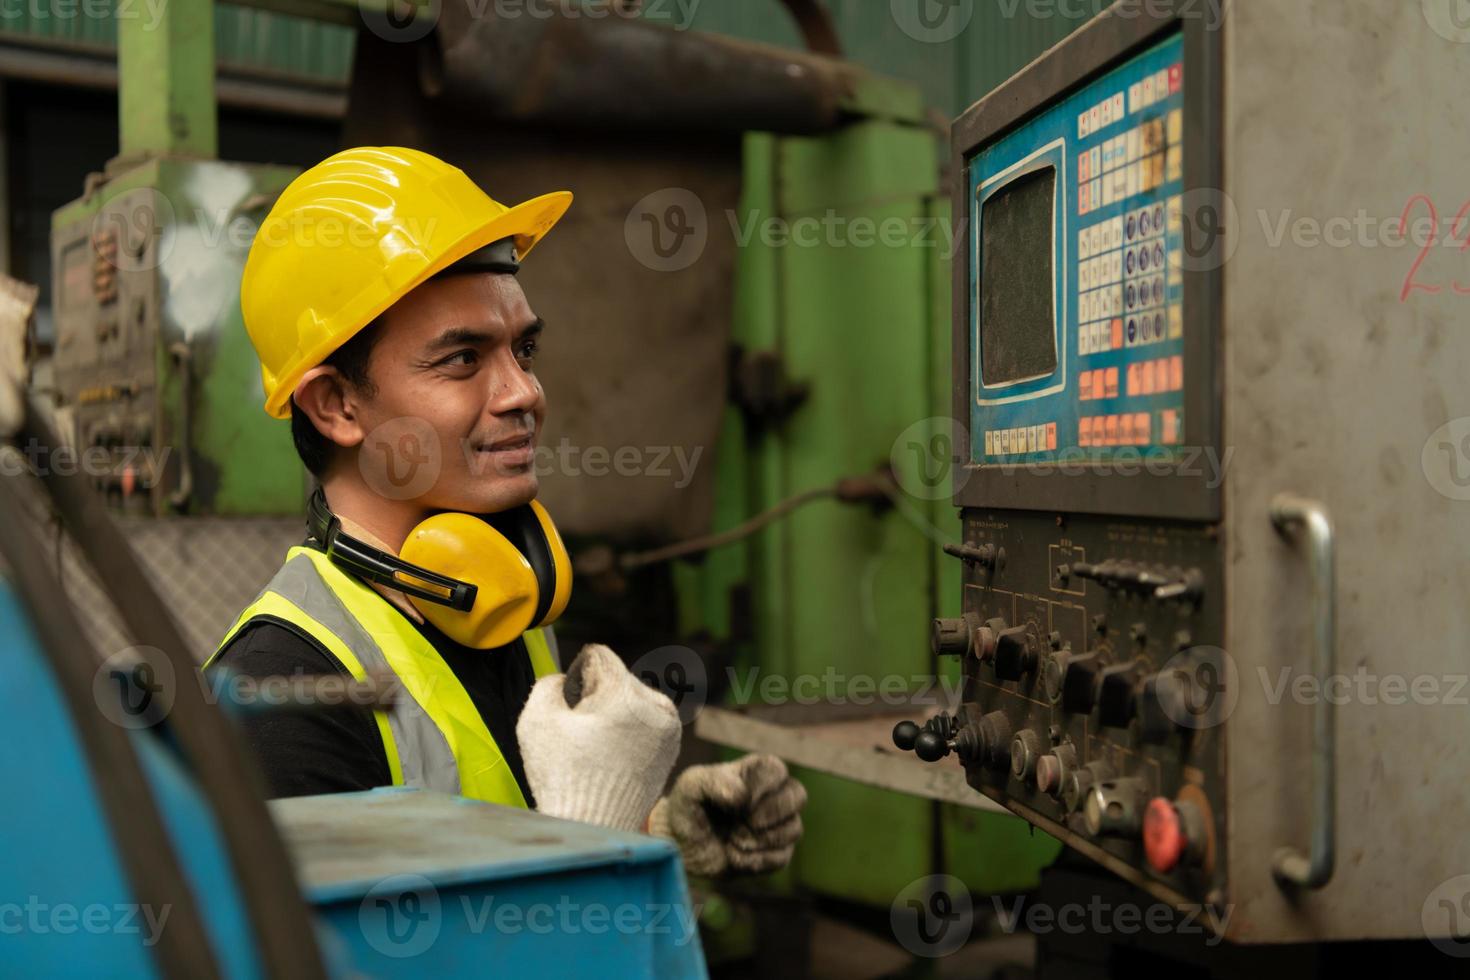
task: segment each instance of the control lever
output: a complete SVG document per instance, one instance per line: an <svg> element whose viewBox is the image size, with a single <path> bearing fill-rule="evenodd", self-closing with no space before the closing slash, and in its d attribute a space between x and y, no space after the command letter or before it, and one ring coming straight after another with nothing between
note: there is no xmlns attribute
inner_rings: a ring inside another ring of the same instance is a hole
<svg viewBox="0 0 1470 980"><path fill-rule="evenodd" d="M1108 559L1100 563L1076 562L1057 566L1058 578L1065 582L1070 576L1095 581L1107 588L1115 588L1147 594L1158 600L1180 599L1196 602L1204 595L1204 575L1197 569L1182 570L1175 568L1160 570L1125 561Z"/></svg>
<svg viewBox="0 0 1470 980"><path fill-rule="evenodd" d="M970 758L978 747L978 741L973 730L966 726L962 726L957 715L940 714L928 720L922 727L911 720L900 721L893 729L892 738L896 747L905 751L913 751L924 762L936 762L946 757L953 751L957 752L962 760Z"/></svg>
<svg viewBox="0 0 1470 980"><path fill-rule="evenodd" d="M963 561L968 565L979 565L993 571L998 571L1004 568L1006 561L1006 551L991 544L977 546L965 544L948 544L942 545L944 552Z"/></svg>

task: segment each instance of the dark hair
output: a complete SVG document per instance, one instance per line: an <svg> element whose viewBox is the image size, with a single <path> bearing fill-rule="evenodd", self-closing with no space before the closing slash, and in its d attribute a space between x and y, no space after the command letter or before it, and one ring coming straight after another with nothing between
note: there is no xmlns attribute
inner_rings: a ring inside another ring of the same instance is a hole
<svg viewBox="0 0 1470 980"><path fill-rule="evenodd" d="M324 364L333 366L352 387L370 397L376 394L377 389L370 379L368 371L372 351L377 339L379 321L375 319L325 359ZM292 437L297 453L308 470L314 477L320 478L330 460L336 445L318 430L307 414L297 406L293 397L290 404Z"/></svg>

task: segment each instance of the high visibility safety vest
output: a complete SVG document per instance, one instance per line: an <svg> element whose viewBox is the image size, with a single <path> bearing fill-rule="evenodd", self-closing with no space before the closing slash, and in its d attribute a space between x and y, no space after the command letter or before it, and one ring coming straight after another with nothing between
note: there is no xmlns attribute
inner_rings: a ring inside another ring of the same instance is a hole
<svg viewBox="0 0 1470 980"><path fill-rule="evenodd" d="M428 640L380 594L360 580L336 566L322 551L299 545L290 549L284 564L253 603L242 612L204 668L212 664L232 638L251 620L265 618L314 640L359 681L371 670L392 672L405 694L390 710L374 712L394 785L416 786L506 805L526 807L520 787L467 691ZM536 678L559 671L542 629L531 629L522 634Z"/></svg>

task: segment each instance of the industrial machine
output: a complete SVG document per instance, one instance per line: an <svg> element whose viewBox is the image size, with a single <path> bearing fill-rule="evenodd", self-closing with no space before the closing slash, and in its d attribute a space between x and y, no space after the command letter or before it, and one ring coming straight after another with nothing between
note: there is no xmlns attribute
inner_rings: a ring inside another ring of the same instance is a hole
<svg viewBox="0 0 1470 980"><path fill-rule="evenodd" d="M962 765L969 786L1160 899L1207 916L1229 940L1262 943L1464 935L1470 846L1452 818L1467 802L1462 758L1470 723L1462 698L1470 526L1457 500L1460 448L1442 427L1467 414L1463 249L1408 245L1402 231L1427 213L1460 216L1432 226L1429 242L1463 238L1467 135L1453 124L1452 79L1465 52L1413 5L1340 4L1326 26L1308 4L1259 2L1229 4L1116 4L964 113L953 126L954 220L968 237L954 259L954 415L961 429L953 499L963 518L963 616L935 622L935 649L961 657L966 683L959 711L895 729L895 743L943 766ZM1298 233L1300 221L1360 220L1357 236L1313 242Z"/></svg>

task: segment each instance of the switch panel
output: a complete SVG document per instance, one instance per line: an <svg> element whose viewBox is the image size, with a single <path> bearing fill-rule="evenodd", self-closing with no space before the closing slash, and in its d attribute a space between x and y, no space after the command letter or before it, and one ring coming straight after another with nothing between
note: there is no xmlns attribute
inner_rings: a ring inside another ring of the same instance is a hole
<svg viewBox="0 0 1470 980"><path fill-rule="evenodd" d="M1224 809L1211 801L1223 800L1224 744L1216 716L1225 691L1213 660L1222 644L1220 553L1213 525L1121 521L1103 517L1058 517L1025 511L965 512L965 541L970 546L1004 548L1009 558L1003 570L966 565L963 619L992 631L993 655L964 655L964 704L956 719L960 732L971 727L980 750L964 761L969 784L1104 862L1122 862L1192 902L1202 901L1223 882Z"/></svg>

